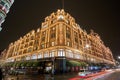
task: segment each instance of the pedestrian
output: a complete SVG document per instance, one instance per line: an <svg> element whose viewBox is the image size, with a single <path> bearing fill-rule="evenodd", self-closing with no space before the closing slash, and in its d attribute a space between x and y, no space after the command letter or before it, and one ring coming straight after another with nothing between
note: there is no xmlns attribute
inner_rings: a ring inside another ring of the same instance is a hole
<svg viewBox="0 0 120 80"><path fill-rule="evenodd" d="M0 68L0 80L2 80L3 75L2 70L2 68Z"/></svg>

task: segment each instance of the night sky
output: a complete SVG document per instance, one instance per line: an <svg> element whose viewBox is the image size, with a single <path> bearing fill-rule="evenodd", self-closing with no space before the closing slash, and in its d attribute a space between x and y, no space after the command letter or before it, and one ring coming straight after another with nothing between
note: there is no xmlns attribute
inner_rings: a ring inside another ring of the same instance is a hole
<svg viewBox="0 0 120 80"><path fill-rule="evenodd" d="M65 0L64 8L66 12L70 13L75 19L78 24L81 25L81 28L87 30L88 33L90 29L92 29L101 36L101 38L104 42L105 45L109 47L112 51L115 58L116 58L116 56L120 55L120 37L119 39L120 31L119 27L120 23L120 6L118 2L115 2L118 0ZM5 21L2 25L3 29L0 33L0 50L3 50L8 47L9 44L17 40L33 29L35 29L35 30L41 26L41 22L43 22L45 17L50 15L52 12L56 12L57 10L62 8L62 0L15 0L15 1L11 8L9 13L8 13Z"/></svg>

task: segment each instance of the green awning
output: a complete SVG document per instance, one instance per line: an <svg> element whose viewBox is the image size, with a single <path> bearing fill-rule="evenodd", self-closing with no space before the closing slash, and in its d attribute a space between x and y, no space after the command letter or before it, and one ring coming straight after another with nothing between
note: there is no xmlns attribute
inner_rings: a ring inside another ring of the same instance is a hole
<svg viewBox="0 0 120 80"><path fill-rule="evenodd" d="M66 63L67 66L87 66L87 63L83 62L80 62L71 60L67 60Z"/></svg>

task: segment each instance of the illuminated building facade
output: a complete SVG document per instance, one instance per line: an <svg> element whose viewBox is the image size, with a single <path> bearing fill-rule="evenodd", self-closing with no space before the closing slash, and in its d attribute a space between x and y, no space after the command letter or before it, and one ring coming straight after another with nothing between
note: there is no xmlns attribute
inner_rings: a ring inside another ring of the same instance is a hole
<svg viewBox="0 0 120 80"><path fill-rule="evenodd" d="M8 13L10 8L14 1L15 0L0 0L0 32L2 28L1 29L1 25L5 20L5 18L7 14Z"/></svg>
<svg viewBox="0 0 120 80"><path fill-rule="evenodd" d="M64 70L64 72L67 68L67 61L73 61L91 63L105 63L114 65L114 61L111 50L107 47L104 44L99 35L92 30L91 31L89 35L85 30L82 30L80 26L76 23L74 18L69 14L65 12L63 11L65 10L59 10L55 13L52 13L50 16L46 17L44 22L42 24L40 29L39 27L36 31L34 30L31 31L24 36L19 39L13 43L12 43L9 45L4 57L5 62L25 61L34 60L38 60L42 62L44 62L44 64L51 63L51 65L54 60L54 63L55 69L60 70Z"/></svg>

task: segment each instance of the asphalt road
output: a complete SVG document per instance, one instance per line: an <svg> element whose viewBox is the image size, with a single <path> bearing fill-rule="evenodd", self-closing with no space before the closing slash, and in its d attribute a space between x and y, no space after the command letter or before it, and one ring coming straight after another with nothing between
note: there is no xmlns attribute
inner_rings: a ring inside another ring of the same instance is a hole
<svg viewBox="0 0 120 80"><path fill-rule="evenodd" d="M108 75L105 75L105 76L95 80L120 80L120 70L114 70L116 71Z"/></svg>

